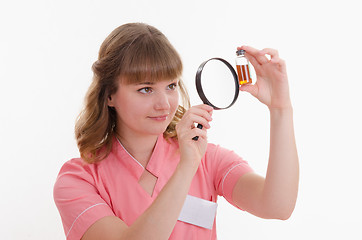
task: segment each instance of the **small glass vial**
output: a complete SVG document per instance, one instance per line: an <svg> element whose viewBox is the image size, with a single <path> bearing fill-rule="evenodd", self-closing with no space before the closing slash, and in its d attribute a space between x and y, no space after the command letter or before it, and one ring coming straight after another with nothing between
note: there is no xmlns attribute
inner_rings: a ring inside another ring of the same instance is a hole
<svg viewBox="0 0 362 240"><path fill-rule="evenodd" d="M249 66L249 62L247 58L245 56L245 50L239 50L235 52L237 56L236 59L236 63L238 78L240 86L241 85L247 84L251 84L252 83L252 79L250 73Z"/></svg>

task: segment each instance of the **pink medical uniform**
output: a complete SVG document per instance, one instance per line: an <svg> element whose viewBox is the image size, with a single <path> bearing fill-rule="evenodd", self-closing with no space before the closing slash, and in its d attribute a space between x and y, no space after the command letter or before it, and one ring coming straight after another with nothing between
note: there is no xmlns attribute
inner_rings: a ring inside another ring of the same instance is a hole
<svg viewBox="0 0 362 240"><path fill-rule="evenodd" d="M177 141L171 140L167 141L161 134L158 138L154 151L146 168L150 172L158 178L151 197L139 184L138 182L145 168L131 156L116 138L113 139L112 150L108 157L96 164L88 164L79 158L73 159L65 163L61 169L54 187L54 199L61 216L66 238L70 240L80 239L89 227L98 220L107 216L117 216L129 226L150 206L172 175L180 159ZM222 196L232 204L232 191L238 179L244 174L252 171L248 163L233 152L216 145L209 143L205 154L194 177L188 195L204 199L216 203L218 195ZM208 229L180 221L177 222L169 239L175 240L194 239L216 239L216 225L214 220L213 229Z"/></svg>

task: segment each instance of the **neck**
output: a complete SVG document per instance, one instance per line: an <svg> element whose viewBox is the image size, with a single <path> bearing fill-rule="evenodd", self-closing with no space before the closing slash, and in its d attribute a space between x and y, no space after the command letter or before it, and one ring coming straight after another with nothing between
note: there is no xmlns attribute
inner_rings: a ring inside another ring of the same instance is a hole
<svg viewBox="0 0 362 240"><path fill-rule="evenodd" d="M157 141L158 136L156 135L138 135L134 133L130 134L124 133L126 132L121 132L117 131L116 133L119 140L127 151L144 167L146 167L149 160L152 154Z"/></svg>

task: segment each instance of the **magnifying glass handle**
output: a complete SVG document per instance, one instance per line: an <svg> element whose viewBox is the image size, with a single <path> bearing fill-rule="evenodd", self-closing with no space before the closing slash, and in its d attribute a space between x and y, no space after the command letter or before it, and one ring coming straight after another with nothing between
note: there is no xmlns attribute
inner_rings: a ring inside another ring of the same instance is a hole
<svg viewBox="0 0 362 240"><path fill-rule="evenodd" d="M196 136L192 138L192 140L197 141L199 137L200 136ZM200 123L199 125L198 123L197 128L202 129L203 127Z"/></svg>

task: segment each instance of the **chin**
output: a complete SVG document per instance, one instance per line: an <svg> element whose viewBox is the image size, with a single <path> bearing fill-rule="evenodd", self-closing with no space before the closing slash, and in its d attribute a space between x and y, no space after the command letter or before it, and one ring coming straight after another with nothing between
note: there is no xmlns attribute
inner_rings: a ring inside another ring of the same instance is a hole
<svg viewBox="0 0 362 240"><path fill-rule="evenodd" d="M144 132L148 135L157 135L157 136L165 132L167 128L168 124L166 127L156 127L154 126L149 128L145 131Z"/></svg>

